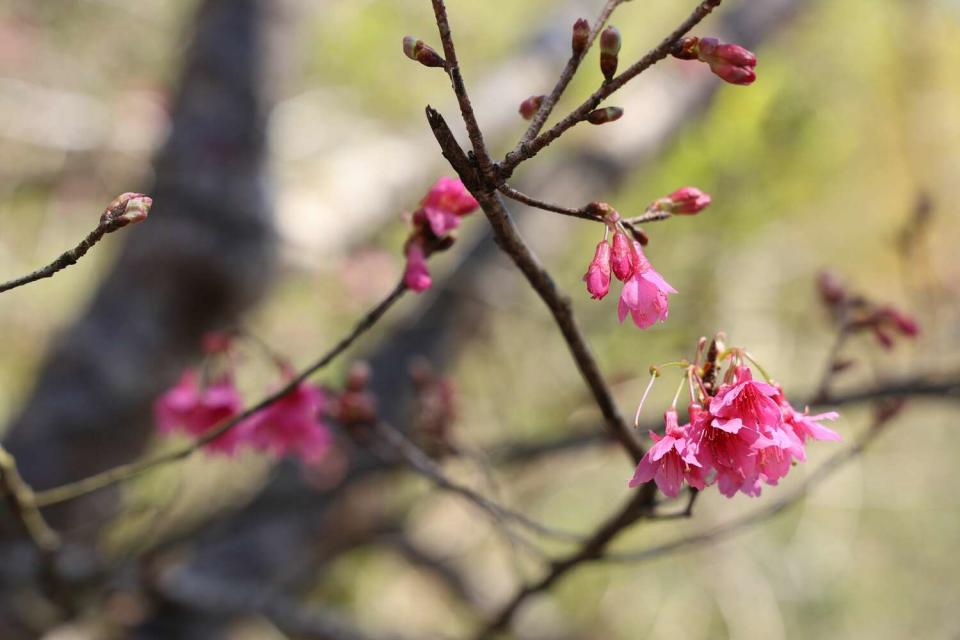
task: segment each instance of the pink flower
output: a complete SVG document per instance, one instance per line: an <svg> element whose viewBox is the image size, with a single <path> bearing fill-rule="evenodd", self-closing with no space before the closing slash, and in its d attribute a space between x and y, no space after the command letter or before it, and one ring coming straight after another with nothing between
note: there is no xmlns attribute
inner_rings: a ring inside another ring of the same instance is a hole
<svg viewBox="0 0 960 640"><path fill-rule="evenodd" d="M738 45L721 43L717 38L709 37L699 39L698 56L700 60L708 63L713 73L729 83L741 85L748 85L753 83L756 78L755 68L757 60L753 53Z"/></svg>
<svg viewBox="0 0 960 640"><path fill-rule="evenodd" d="M646 259L639 244L634 241L634 250L637 261L636 270L631 279L624 284L618 306L618 316L621 323L629 313L637 327L643 329L648 328L658 321L663 321L668 317L668 293L677 293L650 264Z"/></svg>
<svg viewBox="0 0 960 640"><path fill-rule="evenodd" d="M618 230L614 235L611 262L612 270L617 279L625 282L633 276L636 270L637 258L634 252L632 243L623 232Z"/></svg>
<svg viewBox="0 0 960 640"><path fill-rule="evenodd" d="M663 211L668 211L675 214L688 215L695 214L701 211L711 204L711 196L694 187L683 187L656 202L656 207Z"/></svg>
<svg viewBox="0 0 960 640"><path fill-rule="evenodd" d="M158 429L163 433L183 432L193 437L201 436L214 427L238 415L243 409L242 398L228 377L203 388L199 387L196 371L187 369L178 383L158 398L154 405L154 413ZM233 455L246 438L248 426L246 421L236 425L204 446L206 451Z"/></svg>
<svg viewBox="0 0 960 640"><path fill-rule="evenodd" d="M421 208L417 213L421 212L426 219L434 235L439 238L459 226L461 217L473 212L478 206L477 202L458 178L441 177L431 188L421 202Z"/></svg>
<svg viewBox="0 0 960 640"><path fill-rule="evenodd" d="M608 294L610 284L611 266L610 262L611 252L610 246L605 239L597 245L594 257L590 263L587 271L583 278L587 285L587 289L593 299L601 299Z"/></svg>
<svg viewBox="0 0 960 640"><path fill-rule="evenodd" d="M711 484L715 482L723 495L731 497L739 491L752 496L760 495L760 475L757 452L753 446L757 439L756 433L746 429L737 428L728 430L717 426L717 422L712 415L699 405L692 403L689 407L691 441L695 443L695 451L707 474L711 469L715 474L710 480Z"/></svg>
<svg viewBox="0 0 960 640"><path fill-rule="evenodd" d="M731 433L736 433L740 428L745 427L763 435L770 435L773 430L782 426L782 417L779 406L774 399L779 393L777 389L771 385L753 380L749 367L740 366L736 368L735 383L722 385L710 403L710 412L715 418L712 425Z"/></svg>
<svg viewBox="0 0 960 640"><path fill-rule="evenodd" d="M309 464L315 463L324 457L332 443L332 437L329 430L320 418L327 402L321 388L302 382L292 391L253 416L250 421L250 441L258 448L269 452L279 457L287 455L297 457Z"/></svg>
<svg viewBox="0 0 960 640"><path fill-rule="evenodd" d="M649 436L656 442L646 453L637 466L633 477L627 485L632 488L653 480L664 494L670 497L676 497L684 479L690 486L700 489L705 488L704 471L695 454L695 448L690 441L686 428L679 426L676 411L670 408L665 414L666 433L662 438L651 431Z"/></svg>
<svg viewBox="0 0 960 640"><path fill-rule="evenodd" d="M406 252L406 265L404 275L404 283L409 289L418 293L427 290L431 286L432 282L430 274L428 270L424 251L421 244L415 240L412 240L407 243Z"/></svg>
<svg viewBox="0 0 960 640"><path fill-rule="evenodd" d="M802 412L796 410L781 396L781 407L785 422L803 443L809 438L816 440L841 441L842 437L834 431L819 423L824 420L834 420L840 416L834 411L809 416L809 407Z"/></svg>

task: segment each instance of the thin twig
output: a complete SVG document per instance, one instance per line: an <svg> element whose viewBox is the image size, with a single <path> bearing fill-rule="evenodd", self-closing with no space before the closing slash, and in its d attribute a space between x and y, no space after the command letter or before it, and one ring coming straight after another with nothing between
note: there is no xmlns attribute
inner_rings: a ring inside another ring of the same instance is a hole
<svg viewBox="0 0 960 640"><path fill-rule="evenodd" d="M204 575L185 568L162 571L152 586L163 598L176 603L192 611L214 614L248 615L254 613L264 616L285 633L296 637L329 640L399 640L403 637L392 633L372 634L358 627L338 613L326 607L299 602L290 597L259 584L251 584L235 580L227 580Z"/></svg>
<svg viewBox="0 0 960 640"><path fill-rule="evenodd" d="M75 264L106 235L132 223L138 222L147 217L152 200L142 194L128 193L117 197L110 203L101 216L98 225L75 247L66 251L49 264L26 275L0 284L0 293L43 279L51 277L60 271Z"/></svg>
<svg viewBox="0 0 960 640"><path fill-rule="evenodd" d="M450 78L476 159L483 176L488 177L492 175L491 159L488 152L468 94L460 70L444 0L431 0L433 7L446 62L445 68Z"/></svg>
<svg viewBox="0 0 960 640"><path fill-rule="evenodd" d="M590 213L583 207L576 209L565 207L536 199L513 188L505 184L501 184L497 188L502 194L514 200L535 208L568 216L596 222L604 222L602 218L596 215Z"/></svg>
<svg viewBox="0 0 960 640"><path fill-rule="evenodd" d="M627 225L636 225L660 221L673 217L673 214L668 211L665 211L653 208L649 208L642 214L638 216L623 219L622 222Z"/></svg>
<svg viewBox="0 0 960 640"><path fill-rule="evenodd" d="M487 625L481 629L475 637L479 640L490 637L508 626L516 613L529 598L548 589L570 571L582 563L594 560L602 556L606 548L620 533L634 524L648 514L656 490L654 484L650 483L634 493L630 498L614 515L607 519L581 547L569 555L552 563L551 567L540 580L520 588L508 602L498 611Z"/></svg>
<svg viewBox="0 0 960 640"><path fill-rule="evenodd" d="M539 135L528 143L521 145L519 150L511 151L499 166L499 173L502 178L507 178L520 163L533 157L565 132L580 122L603 101L631 80L659 61L667 57L681 39L685 35L719 6L722 0L702 0L688 17L668 36L639 60L610 81L605 83L583 103L549 130Z"/></svg>
<svg viewBox="0 0 960 640"><path fill-rule="evenodd" d="M839 357L842 351L852 334L849 325L843 320L828 354L824 371L822 375L813 399L813 403L820 403L825 401L829 398L831 385L838 372Z"/></svg>
<svg viewBox="0 0 960 640"><path fill-rule="evenodd" d="M178 449L119 466L72 483L38 492L35 497L37 506L46 507L82 496L141 474L157 466L185 458L248 418L283 398L311 376L327 366L373 326L402 296L407 290L401 281L384 299L366 313L348 334L318 360L289 380L285 385L234 417L209 430L192 443Z"/></svg>
<svg viewBox="0 0 960 640"><path fill-rule="evenodd" d="M40 560L41 578L48 595L67 613L73 612L74 606L68 590L56 566L57 554L61 546L60 536L50 527L39 510L33 490L22 478L17 469L15 459L6 449L0 446L0 490L12 514L37 551Z"/></svg>
<svg viewBox="0 0 960 640"><path fill-rule="evenodd" d="M519 153L523 146L537 136L570 82L575 75L581 62L585 58L599 34L616 7L626 0L608 0L594 23L585 47L580 53L572 53L553 90L546 96L514 151Z"/></svg>
<svg viewBox="0 0 960 640"><path fill-rule="evenodd" d="M440 488L460 495L499 520L515 523L540 536L568 542L581 542L585 539L583 535L546 526L489 499L470 488L458 483L446 476L435 462L401 432L390 424L380 422L375 427L377 434L393 447L392 452L399 454L411 469L428 479Z"/></svg>

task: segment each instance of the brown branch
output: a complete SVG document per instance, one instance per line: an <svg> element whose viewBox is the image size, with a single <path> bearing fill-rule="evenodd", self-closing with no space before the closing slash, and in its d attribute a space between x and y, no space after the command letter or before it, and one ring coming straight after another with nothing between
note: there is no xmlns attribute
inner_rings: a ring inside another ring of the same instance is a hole
<svg viewBox="0 0 960 640"><path fill-rule="evenodd" d="M427 106L427 118L445 157L451 159L451 163L478 201L492 227L497 244L514 262L550 310L586 383L603 415L610 433L624 448L636 463L642 458L644 452L635 439L615 404L610 390L580 330L572 311L570 300L560 294L552 278L523 240L496 193L477 185L477 177L463 165L464 152L457 144L443 118L438 112Z"/></svg>
<svg viewBox="0 0 960 640"><path fill-rule="evenodd" d="M487 638L507 627L520 607L532 596L547 590L570 571L582 563L595 560L601 557L609 544L623 531L648 514L656 490L654 484L650 483L634 493L626 503L614 515L607 519L579 549L567 556L554 562L548 572L538 581L522 587L514 595L476 636L477 640Z"/></svg>
<svg viewBox="0 0 960 640"><path fill-rule="evenodd" d="M509 152L499 167L500 177L507 178L520 163L533 157L569 129L585 119L588 114L598 107L600 103L644 71L669 55L680 39L710 14L723 0L702 0L688 17L668 36L639 60L610 81L605 83L583 103L549 130L539 135L529 143L520 145L521 149Z"/></svg>
<svg viewBox="0 0 960 640"><path fill-rule="evenodd" d="M514 262L549 309L563 336L581 374L603 415L609 432L623 447L636 463L642 458L643 452L616 406L610 389L576 321L570 300L559 292L554 281L525 243L499 197L494 193L475 194L493 229L497 244Z"/></svg>
<svg viewBox="0 0 960 640"><path fill-rule="evenodd" d="M377 433L383 440L391 445L391 453L398 454L414 471L428 479L440 488L460 495L499 521L515 523L540 536L570 542L583 542L583 535L546 526L481 495L472 489L458 483L447 477L432 459L397 429L388 423L380 422L375 427Z"/></svg>
<svg viewBox="0 0 960 640"><path fill-rule="evenodd" d="M514 200L531 207L568 216L596 222L604 222L602 218L587 211L587 207L583 207L576 209L565 207L536 199L513 188L505 184L501 184L497 188L502 194Z"/></svg>
<svg viewBox="0 0 960 640"><path fill-rule="evenodd" d="M50 527L40 512L36 500L36 495L30 486L23 480L18 471L13 456L0 445L0 490L13 516L36 550L40 559L41 579L48 594L66 613L72 613L74 609L73 601L56 565L57 554L61 546L60 536Z"/></svg>
<svg viewBox="0 0 960 640"><path fill-rule="evenodd" d="M540 107L534 116L528 128L517 145L513 152L518 154L524 145L536 137L549 117L553 109L577 71L581 62L587 54L612 13L624 0L608 0L594 23L586 44L583 50L572 54L551 93L545 97Z"/></svg>
<svg viewBox="0 0 960 640"><path fill-rule="evenodd" d="M26 275L0 284L0 293L43 279L51 277L60 271L75 264L106 235L132 223L138 222L146 218L152 203L151 199L141 194L127 193L114 199L107 207L103 213L97 226L75 247L66 251L49 264Z"/></svg>
<svg viewBox="0 0 960 640"><path fill-rule="evenodd" d="M276 391L268 395L236 416L211 429L190 444L178 449L119 466L71 483L36 493L36 504L40 507L46 507L77 498L144 473L156 466L176 461L187 457L200 448L228 431L236 425L281 399L314 374L327 366L347 349L361 336L374 326L381 317L398 301L407 290L402 280L385 298L366 313L358 322L351 331L318 360L303 370Z"/></svg>
<svg viewBox="0 0 960 640"><path fill-rule="evenodd" d="M255 584L247 584L241 581L219 579L197 574L186 569L163 571L154 581L153 587L163 598L192 610L211 614L248 615L252 613L264 616L285 633L292 636L322 640L399 640L400 636L393 634L374 635L356 627L339 614L324 607L301 603L273 589Z"/></svg>
<svg viewBox="0 0 960 640"><path fill-rule="evenodd" d="M450 26L446 11L444 0L432 0L433 7L446 61L445 68L450 78L460 109L474 153L483 176L492 176L491 160L488 152L467 91L460 70Z"/></svg>

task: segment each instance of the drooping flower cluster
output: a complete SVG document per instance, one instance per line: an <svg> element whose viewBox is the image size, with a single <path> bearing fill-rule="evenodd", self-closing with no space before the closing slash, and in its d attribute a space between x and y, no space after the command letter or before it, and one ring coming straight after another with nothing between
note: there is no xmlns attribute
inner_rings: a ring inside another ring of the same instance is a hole
<svg viewBox="0 0 960 640"><path fill-rule="evenodd" d="M717 38L711 37L698 38L691 35L682 39L673 53L675 57L686 60L699 60L708 64L713 73L728 83L740 85L748 85L753 83L756 79L755 67L757 62L756 57L752 52L736 44L721 43Z"/></svg>
<svg viewBox="0 0 960 640"><path fill-rule="evenodd" d="M413 230L405 246L406 265L404 276L404 282L409 289L418 292L428 289L432 283L426 260L432 252L447 248L452 242L451 232L458 228L462 217L476 210L479 205L459 179L442 177L431 188L420 204L420 208L411 216Z"/></svg>
<svg viewBox="0 0 960 640"><path fill-rule="evenodd" d="M808 439L839 441L840 435L820 423L838 418L836 411L814 415L796 410L787 400L781 388L772 383L755 380L746 361L749 357L743 349L712 348L707 362L701 368L697 363L686 367L691 397L688 409L689 421L681 426L673 406L665 414L665 435L650 434L655 443L639 463L629 484L632 488L653 480L666 496L677 497L684 480L690 486L700 490L715 484L723 495L731 497L738 492L751 496L760 496L762 484L776 485L789 471L793 463L806 461L805 444ZM729 365L721 383L716 383L716 368L729 359Z"/></svg>
<svg viewBox="0 0 960 640"><path fill-rule="evenodd" d="M323 458L332 444L332 435L324 421L327 401L324 391L319 387L302 381L277 401L226 429L201 447L209 453L231 456L246 448L267 452L280 457L288 456L298 458L308 464L315 464ZM154 415L158 429L162 434L182 433L193 438L202 438L242 415L245 403L229 371L205 382L195 370L187 369L177 383L154 402ZM213 356L227 356L233 342L232 338L223 333L204 337L204 348ZM289 379L289 371L283 370L284 379Z"/></svg>
<svg viewBox="0 0 960 640"><path fill-rule="evenodd" d="M618 304L618 316L621 323L628 315L639 328L648 328L657 322L666 320L669 310L668 294L677 292L651 265L645 256L640 242L630 236L618 212L605 203L593 203L590 208L594 213L603 218L607 228L603 239L598 245L583 279L592 298L599 300L608 294L612 275L624 283ZM710 204L710 196L692 187L686 187L652 203L647 213L690 214L698 212ZM613 235L612 242L607 240L611 231Z"/></svg>

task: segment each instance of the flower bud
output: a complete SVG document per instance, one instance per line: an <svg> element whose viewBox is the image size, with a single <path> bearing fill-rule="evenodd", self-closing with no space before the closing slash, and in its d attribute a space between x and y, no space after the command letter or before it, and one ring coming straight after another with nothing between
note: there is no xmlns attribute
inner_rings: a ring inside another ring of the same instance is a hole
<svg viewBox="0 0 960 640"><path fill-rule="evenodd" d="M107 226L108 233L127 225L140 222L146 219L152 206L152 198L141 193L128 192L116 197L107 207L101 216L100 221L100 226Z"/></svg>
<svg viewBox="0 0 960 640"><path fill-rule="evenodd" d="M598 300L606 296L609 291L611 276L611 249L609 243L605 240L598 244L593 258L583 279L592 298Z"/></svg>
<svg viewBox="0 0 960 640"><path fill-rule="evenodd" d="M708 63L713 73L727 82L733 84L748 85L754 82L756 78L755 68L757 59L753 53L738 45L721 43L716 37L700 38L697 49L699 59Z"/></svg>
<svg viewBox="0 0 960 640"><path fill-rule="evenodd" d="M441 67L445 66L445 60L431 47L422 41L411 36L405 36L403 39L403 51L407 57L418 62L427 67Z"/></svg>
<svg viewBox="0 0 960 640"><path fill-rule="evenodd" d="M580 18L573 24L572 43L572 51L574 56L581 56L586 50L590 35L590 27L589 23L586 19Z"/></svg>
<svg viewBox="0 0 960 640"><path fill-rule="evenodd" d="M414 238L409 241L406 248L406 265L404 275L404 282L407 288L418 293L426 290L430 288L432 281L427 265L425 252L421 244Z"/></svg>
<svg viewBox="0 0 960 640"><path fill-rule="evenodd" d="M526 120L531 120L540 108L546 96L542 95L538 95L536 96L531 96L522 102L519 107L519 114Z"/></svg>
<svg viewBox="0 0 960 640"><path fill-rule="evenodd" d="M619 107L607 107L593 110L586 116L586 120L592 124L597 125L608 123L618 120L623 114L623 109Z"/></svg>
<svg viewBox="0 0 960 640"><path fill-rule="evenodd" d="M633 276L636 269L636 255L633 249L633 244L627 237L623 231L617 230L613 238L611 258L611 265L614 276L621 281L625 282Z"/></svg>
<svg viewBox="0 0 960 640"><path fill-rule="evenodd" d="M618 56L621 46L621 36L618 30L614 26L609 26L600 34L600 68L606 80L611 80L615 75L618 64Z"/></svg>
<svg viewBox="0 0 960 640"><path fill-rule="evenodd" d="M680 40L672 52L673 57L684 60L693 60L698 59L699 53L699 38L692 36L686 36Z"/></svg>
<svg viewBox="0 0 960 640"><path fill-rule="evenodd" d="M838 275L834 271L824 270L817 275L817 285L821 299L826 306L833 307L843 302L848 298L848 293L844 284Z"/></svg>
<svg viewBox="0 0 960 640"><path fill-rule="evenodd" d="M694 187L685 187L675 191L669 195L656 201L654 205L657 209L675 214L688 215L696 214L706 208L711 202L711 196Z"/></svg>

